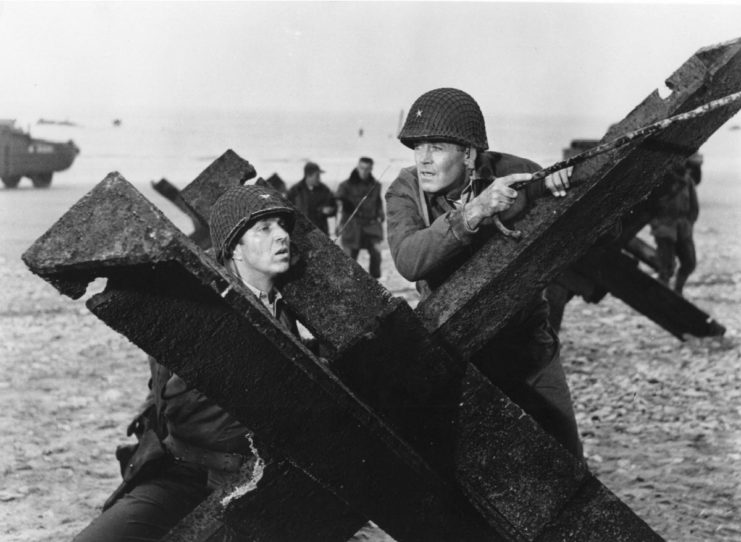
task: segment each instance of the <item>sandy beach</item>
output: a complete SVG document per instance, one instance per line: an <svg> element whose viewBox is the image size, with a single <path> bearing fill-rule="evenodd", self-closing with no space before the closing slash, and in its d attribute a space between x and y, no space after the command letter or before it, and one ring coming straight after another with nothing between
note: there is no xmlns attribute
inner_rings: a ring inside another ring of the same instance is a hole
<svg viewBox="0 0 741 542"><path fill-rule="evenodd" d="M741 173L734 160L713 162L706 154L705 178L699 188L701 215L695 231L699 263L686 288L685 295L728 328L722 339L690 339L682 343L610 295L597 306L575 299L567 307L562 330L562 353L590 469L612 490L668 541L741 540L741 362L739 355L741 284ZM101 505L120 480L113 452L117 444L124 443L126 426L146 392L148 372L144 354L89 313L82 300L70 301L26 269L19 255L93 185L64 183L75 174L67 171L49 190L0 190L0 410L0 466L4 480L0 493L0 538L9 542L68 540L97 514ZM388 289L414 303L416 295L394 269L386 247L384 251L383 282ZM188 219L144 184L141 189L182 228L189 229ZM360 263L367 267L367 256L362 253Z"/></svg>

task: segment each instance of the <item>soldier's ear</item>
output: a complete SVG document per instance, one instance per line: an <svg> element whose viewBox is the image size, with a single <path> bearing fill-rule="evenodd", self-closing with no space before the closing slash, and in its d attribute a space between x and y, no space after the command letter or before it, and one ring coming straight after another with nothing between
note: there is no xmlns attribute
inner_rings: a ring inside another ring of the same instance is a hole
<svg viewBox="0 0 741 542"><path fill-rule="evenodd" d="M464 158L465 164L467 169L474 169L476 161L477 155L477 150L472 147L468 147L465 149Z"/></svg>

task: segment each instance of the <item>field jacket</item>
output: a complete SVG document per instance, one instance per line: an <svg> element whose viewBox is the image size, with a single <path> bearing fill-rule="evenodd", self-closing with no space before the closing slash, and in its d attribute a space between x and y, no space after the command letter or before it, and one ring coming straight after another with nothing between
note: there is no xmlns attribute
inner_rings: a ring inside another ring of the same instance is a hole
<svg viewBox="0 0 741 542"><path fill-rule="evenodd" d="M355 249L364 248L364 242L368 243L379 242L383 240L383 223L385 219L383 204L381 183L375 180L372 176L366 180L361 179L355 168L349 178L339 185L336 196L341 203L342 213L340 224L342 231L342 245L348 248ZM348 224L348 219L355 212L352 219Z"/></svg>
<svg viewBox="0 0 741 542"><path fill-rule="evenodd" d="M417 288L423 300L460 267L493 235L502 235L492 224L482 223L476 233L471 233L464 224L461 210L445 202L445 194L432 194L421 192L416 167L403 168L397 178L390 186L386 194L388 237L392 257L400 274L408 280L417 282ZM481 356L500 359L509 374L526 378L536 373L558 356L558 340L548 324L548 305L542 291L501 330L489 346L482 349ZM516 173L530 173L540 169L537 163L508 154L487 152L480 157L480 169L485 168L497 178ZM505 220L526 209L532 199L543 194L542 184L534 183L520 192L511 212L500 216ZM429 227L426 223L425 213L429 218ZM491 176L485 186L494 181Z"/></svg>

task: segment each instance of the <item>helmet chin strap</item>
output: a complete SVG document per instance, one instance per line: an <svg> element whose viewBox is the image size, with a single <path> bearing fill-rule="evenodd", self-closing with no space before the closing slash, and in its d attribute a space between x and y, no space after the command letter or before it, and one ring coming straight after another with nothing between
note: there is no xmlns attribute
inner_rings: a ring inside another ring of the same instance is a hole
<svg viewBox="0 0 741 542"><path fill-rule="evenodd" d="M464 191L472 186L473 182L477 177L475 164L477 156L477 150L473 147L470 146L465 149L464 154L464 160L467 182ZM476 196L473 193L472 196Z"/></svg>

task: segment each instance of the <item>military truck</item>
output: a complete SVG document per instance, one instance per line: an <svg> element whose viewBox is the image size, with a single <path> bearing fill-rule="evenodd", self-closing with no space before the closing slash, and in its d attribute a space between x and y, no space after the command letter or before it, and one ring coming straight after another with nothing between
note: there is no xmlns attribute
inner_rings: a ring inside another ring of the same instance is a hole
<svg viewBox="0 0 741 542"><path fill-rule="evenodd" d="M72 140L65 143L55 142L32 138L29 134L16 127L14 120L0 119L0 178L6 188L16 188L23 177L28 177L36 188L46 188L50 186L54 172L64 170L70 167L80 150Z"/></svg>

